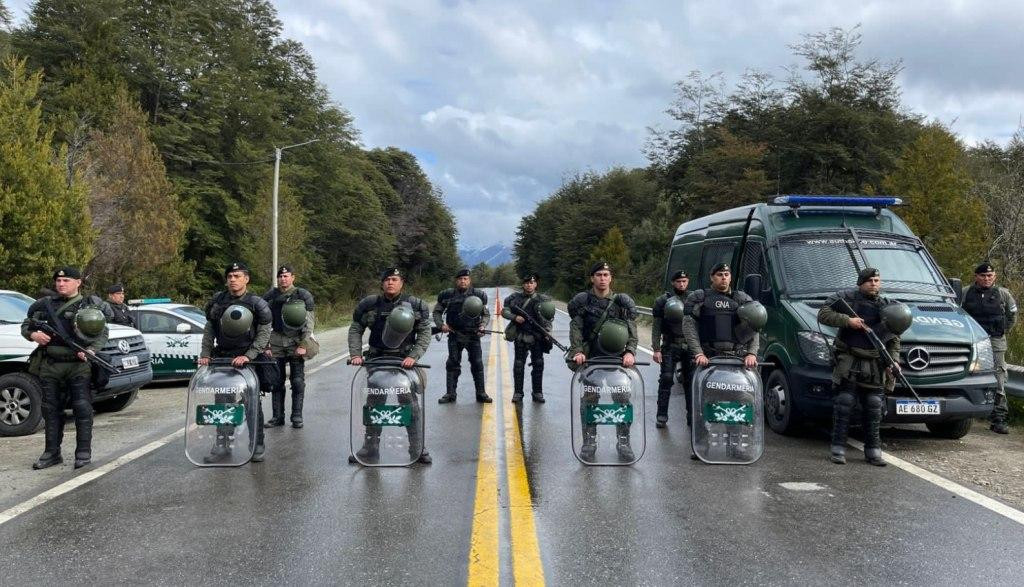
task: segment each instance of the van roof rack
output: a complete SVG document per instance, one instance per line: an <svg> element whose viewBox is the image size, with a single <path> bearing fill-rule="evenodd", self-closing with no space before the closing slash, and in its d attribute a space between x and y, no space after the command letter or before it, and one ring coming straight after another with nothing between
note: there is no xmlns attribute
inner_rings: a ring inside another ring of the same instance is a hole
<svg viewBox="0 0 1024 587"><path fill-rule="evenodd" d="M870 207L875 209L876 214L880 214L881 210L888 207L902 205L903 201L901 198L889 196L849 196L827 195L782 195L774 198L769 204L775 206L787 206L791 208L795 215L801 206L839 206Z"/></svg>

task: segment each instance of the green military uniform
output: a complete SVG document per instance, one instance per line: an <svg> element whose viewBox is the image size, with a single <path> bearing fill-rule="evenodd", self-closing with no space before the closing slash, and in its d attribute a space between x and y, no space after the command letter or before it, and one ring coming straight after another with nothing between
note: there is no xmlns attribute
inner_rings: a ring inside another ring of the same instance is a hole
<svg viewBox="0 0 1024 587"><path fill-rule="evenodd" d="M56 330L57 335L48 344L38 346L30 363L41 381L43 394L42 408L45 427L45 447L42 455L33 467L39 469L62 463L61 446L65 421L64 406L69 400L74 414L76 431L75 469L91 462L91 445L93 418L90 364L78 358L77 351L67 343L72 341L94 353L99 352L107 342L108 330L105 323L95 336L85 336L76 325L76 317L82 309L98 309L109 320L109 311L98 297L77 294L70 297L57 295L41 298L31 305L20 330L24 338L30 341L33 332L42 331L41 322ZM66 267L55 272L54 278L82 279L76 268Z"/></svg>
<svg viewBox="0 0 1024 587"><path fill-rule="evenodd" d="M869 463L880 466L886 465L881 456L880 425L885 407L885 393L892 390L894 383L892 376L883 368L878 351L864 332L849 326L854 315L860 317L869 328L876 333L891 357L899 357L900 337L888 329L883 320L882 309L894 303L883 296L866 294L858 288L838 292L829 297L818 313L819 323L840 329L835 342L835 362L832 379L835 390L831 447L831 459L838 464L845 463L845 447L851 415L855 404L860 403L865 438L864 442L865 456ZM858 286L879 275L877 269L865 268L859 272Z"/></svg>
<svg viewBox="0 0 1024 587"><path fill-rule="evenodd" d="M484 291L471 286L465 289L449 288L439 294L433 312L433 320L438 329L447 324L450 330L448 334L448 358L446 362L446 393L439 399L439 403L450 403L456 401L458 380L461 373L461 359L463 350L466 350L474 383L476 401L489 404L492 400L486 392L480 330L489 322L488 297ZM463 305L469 297L479 298L484 306L479 316L469 316L463 313ZM463 268L456 274L456 278L470 276L470 269Z"/></svg>
<svg viewBox="0 0 1024 587"><path fill-rule="evenodd" d="M572 359L580 352L589 360L604 357L621 357L628 353L635 355L638 344L636 320L638 314L635 303L629 295L612 293L610 289L602 295L593 289L576 294L566 307L570 318L570 343L566 358L567 365L574 371L580 368ZM625 329L626 339L621 351L612 353L604 349L600 343L602 329ZM582 426L583 435L580 456L583 460L590 460L596 452L596 426L583 421ZM622 459L631 460L635 457L630 444L630 424L616 424L617 450ZM583 411L587 404L596 404L599 400L599 393L585 393L581 399L581 419L585 418ZM612 271L607 262L599 262L591 267L591 276L600 271ZM630 394L612 394L612 400L618 403L630 403Z"/></svg>
<svg viewBox="0 0 1024 587"><path fill-rule="evenodd" d="M524 292L515 292L505 298L502 309L502 316L511 322L506 329L506 340L513 342L514 353L513 366L513 379L514 387L513 402L521 401L524 395L525 372L526 360L529 355L531 363L531 375L532 397L535 402L544 403L543 385L544 354L550 351L552 345L530 322L516 323L516 310L525 312L543 329L550 331L551 323L539 311L541 303L551 301L551 297L535 292L529 295ZM528 281L536 281L536 275L524 276L524 283Z"/></svg>
<svg viewBox="0 0 1024 587"><path fill-rule="evenodd" d="M1007 335L1015 323L1018 311L1016 301L1007 288L995 286L986 289L974 284L964 289L962 306L982 327L990 337L992 347L997 383L995 402L990 419L992 430L1002 433L1008 433L1006 422L1008 415L1008 406L1005 391L1007 372L1005 357L1007 349ZM976 267L975 274L994 272L994 268L987 262Z"/></svg>
<svg viewBox="0 0 1024 587"><path fill-rule="evenodd" d="M316 344L313 338L315 324L314 313L314 300L312 294L303 288L292 285L286 289L274 287L264 294L263 299L269 304L272 315L272 328L269 344L270 351L277 364L277 377L273 384L272 397L272 418L266 423L267 427L280 426L284 424L284 416L286 397L285 385L286 371L291 384L292 404L290 420L294 428L302 428L304 424L303 415L305 380L305 365L308 355L300 355L295 351L301 346L309 353L312 346ZM289 304L301 305L305 315L301 326L292 326L287 319L285 306ZM283 273L294 273L289 266L281 266L278 271L279 276Z"/></svg>
<svg viewBox="0 0 1024 587"><path fill-rule="evenodd" d="M431 337L431 315L428 305L418 298L401 292L391 297L382 292L364 297L355 308L348 334L349 353L351 357L363 357L370 359L386 356L418 360L427 352ZM415 319L412 329L407 333L392 336L388 331L388 319L399 306L404 306L411 310ZM418 438L419 428L416 422L420 417L418 401L414 401L413 424L407 427L411 453L419 454L419 462L429 464L432 460L426 448L422 446L422 438ZM360 458L372 458L376 452L381 432L381 426L368 426L363 446L359 453ZM388 268L382 272L381 281L393 276L403 277L398 268ZM363 337L366 330L370 331L367 350L363 352ZM426 375L423 369L416 369L420 380L426 382ZM349 463L357 463L355 456L349 456Z"/></svg>

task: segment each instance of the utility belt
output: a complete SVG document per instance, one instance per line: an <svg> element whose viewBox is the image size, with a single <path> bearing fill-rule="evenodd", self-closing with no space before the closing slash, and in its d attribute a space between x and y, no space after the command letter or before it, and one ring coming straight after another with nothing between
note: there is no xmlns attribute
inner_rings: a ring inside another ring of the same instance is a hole
<svg viewBox="0 0 1024 587"><path fill-rule="evenodd" d="M43 347L43 354L47 361L51 363L58 362L79 362L76 351L72 348L64 345L58 345L51 343Z"/></svg>
<svg viewBox="0 0 1024 587"><path fill-rule="evenodd" d="M881 356L878 350L873 348L869 349L865 349L856 347L852 347L841 340L836 339L835 344L835 350L839 353L844 353L849 354L858 359L865 360L878 360Z"/></svg>
<svg viewBox="0 0 1024 587"><path fill-rule="evenodd" d="M735 351L738 345L736 343L729 341L714 341L704 346L709 349L713 351L720 352L731 352Z"/></svg>

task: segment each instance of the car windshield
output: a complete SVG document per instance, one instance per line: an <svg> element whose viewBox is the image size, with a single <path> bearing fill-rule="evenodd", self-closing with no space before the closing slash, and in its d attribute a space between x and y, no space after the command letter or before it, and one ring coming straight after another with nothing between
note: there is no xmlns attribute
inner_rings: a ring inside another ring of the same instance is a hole
<svg viewBox="0 0 1024 587"><path fill-rule="evenodd" d="M15 323L21 323L26 317L28 308L30 307L34 300L29 297L19 293L4 293L0 295L0 322L8 324Z"/></svg>
<svg viewBox="0 0 1024 587"><path fill-rule="evenodd" d="M820 233L792 236L780 241L780 250L787 293L793 296L823 296L839 290L854 287L857 279L858 269L865 267L856 244L848 233ZM923 300L952 295L951 289L917 243L899 237L866 234L858 235L867 265L878 269L881 273L883 293L892 297L910 300Z"/></svg>
<svg viewBox="0 0 1024 587"><path fill-rule="evenodd" d="M205 315L200 308L193 306L181 306L172 309L172 312L205 326L207 320Z"/></svg>

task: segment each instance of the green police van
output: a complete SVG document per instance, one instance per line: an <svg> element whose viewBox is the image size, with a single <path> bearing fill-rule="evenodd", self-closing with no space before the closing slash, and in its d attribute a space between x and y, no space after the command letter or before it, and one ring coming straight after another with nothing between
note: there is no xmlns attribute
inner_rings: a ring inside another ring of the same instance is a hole
<svg viewBox="0 0 1024 587"><path fill-rule="evenodd" d="M772 366L763 368L766 423L777 433L790 433L804 421L830 419L832 406L831 361L835 328L819 325L815 316L827 297L838 290L855 287L858 270L867 266L878 268L882 276L882 294L910 305L914 324L903 334L900 360L907 378L925 402L919 403L899 384L887 399L886 422L923 422L934 435L959 439L969 431L973 418L990 414L996 385L991 342L980 326L959 307L960 279L946 279L923 244L890 208L902 202L897 198L832 196L778 196L773 201L736 208L686 222L678 227L670 248L665 283L675 270L683 269L692 277L691 289L709 288L709 269L720 261L732 264L734 284L767 307L770 320L761 333L760 358Z"/></svg>

